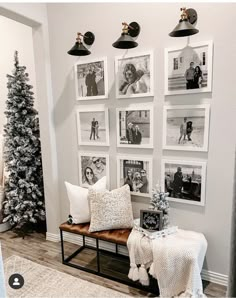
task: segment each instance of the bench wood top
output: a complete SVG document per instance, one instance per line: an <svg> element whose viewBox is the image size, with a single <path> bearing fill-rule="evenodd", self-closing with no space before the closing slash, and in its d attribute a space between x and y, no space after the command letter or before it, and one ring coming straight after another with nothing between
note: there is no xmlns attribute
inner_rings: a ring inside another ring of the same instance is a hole
<svg viewBox="0 0 236 298"><path fill-rule="evenodd" d="M89 223L79 224L69 224L65 222L65 223L61 224L59 228L62 231L87 236L89 237L114 243L121 245L125 245L126 246L129 235L131 233L131 229L122 229L110 230L95 232L89 232L89 228L90 224Z"/></svg>

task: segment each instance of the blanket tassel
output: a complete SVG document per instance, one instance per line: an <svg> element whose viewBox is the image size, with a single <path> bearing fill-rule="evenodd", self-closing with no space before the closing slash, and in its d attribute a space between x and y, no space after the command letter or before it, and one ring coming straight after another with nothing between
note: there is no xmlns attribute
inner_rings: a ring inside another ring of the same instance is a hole
<svg viewBox="0 0 236 298"><path fill-rule="evenodd" d="M152 263L149 270L149 274L152 275L155 279L156 277L154 269L154 263Z"/></svg>
<svg viewBox="0 0 236 298"><path fill-rule="evenodd" d="M129 275L128 273L128 278L134 281L140 280L139 279L139 273L138 268L136 264L131 264L130 266Z"/></svg>
<svg viewBox="0 0 236 298"><path fill-rule="evenodd" d="M147 272L147 271L144 265L142 264L139 269L139 279L141 284L145 286L148 286L149 284L149 278Z"/></svg>

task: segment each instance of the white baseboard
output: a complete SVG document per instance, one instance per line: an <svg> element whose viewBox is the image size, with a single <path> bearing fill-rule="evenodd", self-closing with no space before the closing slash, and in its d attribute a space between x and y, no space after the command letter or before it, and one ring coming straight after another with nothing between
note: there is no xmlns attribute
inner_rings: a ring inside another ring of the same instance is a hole
<svg viewBox="0 0 236 298"><path fill-rule="evenodd" d="M228 282L228 276L223 274L202 269L201 276L203 280L209 281L218 284L222 285L227 286ZM64 240L78 245L82 245L83 243L82 236L66 232L63 232L63 236ZM115 244L109 243L105 241L99 240L99 246L100 248L108 251L115 252ZM56 234L47 233L47 240L56 242L60 241L60 236ZM128 256L128 251L126 247L122 246L118 246L118 252L121 254ZM90 238L86 238L86 244L95 247L96 243L95 239Z"/></svg>
<svg viewBox="0 0 236 298"><path fill-rule="evenodd" d="M58 234L48 233L47 231L46 236L46 240L54 242L60 242L60 235Z"/></svg>
<svg viewBox="0 0 236 298"><path fill-rule="evenodd" d="M221 274L216 272L208 271L209 270L202 269L201 275L202 279L208 281L218 284L223 285L227 287L228 283L228 275Z"/></svg>

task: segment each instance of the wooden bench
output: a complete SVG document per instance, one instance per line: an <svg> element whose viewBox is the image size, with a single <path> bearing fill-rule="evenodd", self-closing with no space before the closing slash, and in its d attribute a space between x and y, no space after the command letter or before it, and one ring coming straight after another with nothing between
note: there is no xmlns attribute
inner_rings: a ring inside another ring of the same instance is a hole
<svg viewBox="0 0 236 298"><path fill-rule="evenodd" d="M159 295L159 289L156 280L150 277L150 287L143 286L138 282L134 282L128 279L127 275L129 270L129 257L124 255L119 254L118 250L118 246L127 246L127 242L131 229L124 229L112 230L97 232L89 233L89 223L83 224L72 224L64 223L59 226L60 232L61 243L62 259L62 263L69 266L88 272L116 281L126 284L130 286L154 293L155 295ZM125 265L127 262L126 279L115 276L107 273L102 270L101 258L101 254L104 254L116 259L124 261ZM73 263L73 259L80 253L85 249L91 249L96 251L96 270L80 265ZM63 232L75 234L82 236L83 244L77 250L67 257L65 257L65 245L63 237ZM115 244L115 253L110 251L104 250L99 247L99 240L100 240ZM95 239L96 243L95 247L86 244L86 237Z"/></svg>

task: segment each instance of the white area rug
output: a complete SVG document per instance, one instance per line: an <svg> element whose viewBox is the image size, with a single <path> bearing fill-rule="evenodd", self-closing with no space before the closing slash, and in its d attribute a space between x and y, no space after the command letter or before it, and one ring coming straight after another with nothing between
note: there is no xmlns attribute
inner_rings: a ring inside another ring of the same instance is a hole
<svg viewBox="0 0 236 298"><path fill-rule="evenodd" d="M7 291L7 297L10 298L48 298L60 298L101 297L107 297L111 298L116 297L131 297L108 288L94 284L58 271L38 264L21 257L13 256L4 261L5 280ZM21 289L13 290L8 284L8 280L10 275L15 273L20 273L24 278L24 285Z"/></svg>

